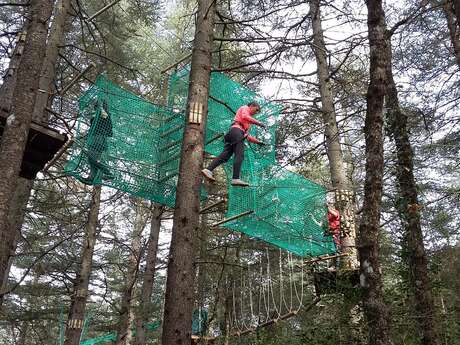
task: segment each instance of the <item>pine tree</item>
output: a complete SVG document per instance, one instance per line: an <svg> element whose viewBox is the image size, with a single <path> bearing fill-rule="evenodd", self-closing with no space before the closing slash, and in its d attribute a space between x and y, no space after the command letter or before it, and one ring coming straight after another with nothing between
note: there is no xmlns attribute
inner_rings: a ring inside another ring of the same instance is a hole
<svg viewBox="0 0 460 345"><path fill-rule="evenodd" d="M386 345L390 344L389 324L390 320L386 304L383 299L383 291L381 275L381 268L379 254L380 219L383 179L383 108L387 82L386 75L386 69L389 57L385 54L388 50L386 36L385 16L381 0L369 0L367 4L368 12L368 28L370 51L370 80L367 95L367 105L364 131L366 139L366 179L364 189L363 209L359 231L360 278L363 291L363 299L365 316L369 325L369 345Z"/></svg>
<svg viewBox="0 0 460 345"><path fill-rule="evenodd" d="M193 290L194 282L194 241L193 237L199 225L201 172L203 162L204 138L204 131L206 124L207 108L209 93L209 85L211 66L211 53L213 38L213 28L215 12L215 1L209 0L200 0L196 20L196 29L192 57L188 97L186 112L186 121L182 147L173 224L171 246L169 257L162 339L162 345L168 345L189 344L191 340L191 321L194 298ZM199 124L189 120L189 116L195 108L201 112L201 120Z"/></svg>

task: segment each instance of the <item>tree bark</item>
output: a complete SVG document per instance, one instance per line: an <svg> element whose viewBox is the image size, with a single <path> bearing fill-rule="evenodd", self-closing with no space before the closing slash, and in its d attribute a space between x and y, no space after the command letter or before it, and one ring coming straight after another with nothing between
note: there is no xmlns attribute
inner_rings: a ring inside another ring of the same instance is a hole
<svg viewBox="0 0 460 345"><path fill-rule="evenodd" d="M149 317L153 310L151 300L156 269L156 263L160 231L161 227L161 218L163 211L163 207L159 205L155 205L151 213L151 225L149 238L148 242L145 271L143 277L143 281L140 299L139 313L136 320L136 336L135 345L145 345L146 343L145 324L149 321Z"/></svg>
<svg viewBox="0 0 460 345"><path fill-rule="evenodd" d="M457 64L460 69L460 29L458 19L458 12L460 8L460 3L454 11L454 4L453 0L447 0L443 5L443 9L446 19L453 50L456 60ZM455 15L455 11L457 11L457 20Z"/></svg>
<svg viewBox="0 0 460 345"><path fill-rule="evenodd" d="M132 308L132 304L139 268L141 248L142 233L146 225L146 207L144 203L141 199L135 199L134 204L135 202L136 215L133 232L127 271L124 290L120 308L117 336L117 345L126 345L131 344L132 337L132 333L131 329L133 312Z"/></svg>
<svg viewBox="0 0 460 345"><path fill-rule="evenodd" d="M39 82L39 88L32 116L32 120L39 123L48 124L49 116L45 109L49 99L50 94L53 88L53 82L55 79L55 73L59 52L59 46L61 46L64 40L64 36L69 26L69 12L71 8L71 0L58 0L54 7L55 11L52 24L50 30L49 38L46 49L46 53Z"/></svg>
<svg viewBox="0 0 460 345"><path fill-rule="evenodd" d="M55 66L57 62L59 46L62 44L64 37L64 28L68 18L68 12L70 8L70 0L60 0L56 6L56 12L53 17L53 21L50 31L50 35L46 49L46 54L42 72L40 78L39 90L50 90L55 76ZM6 288L6 286L12 261L11 259L15 253L18 239L25 214L26 207L33 185L33 181L18 177L18 181L13 200L9 209L10 229L5 246L11 247L10 256L8 259L8 266L6 270L3 288ZM13 98L13 93L17 78L17 70L23 53L26 36L26 31L24 31L18 36L18 41L9 64L8 72L0 89L0 112L5 116L9 114ZM33 116L33 120L38 122L43 116L47 102L49 97L49 93L39 92L36 96ZM3 301L3 294L0 298L0 306Z"/></svg>
<svg viewBox="0 0 460 345"><path fill-rule="evenodd" d="M27 35L24 45L24 52L18 67L16 84L14 88L12 107L1 139L0 150L0 162L2 162L2 169L0 169L0 277L2 286L7 278L8 265L16 233L12 235L9 220L9 214L12 201L17 184L23 155L27 140L33 110L38 88L38 83L43 62L47 36L48 22L51 15L53 2L49 0L30 0L30 14L31 18L27 28Z"/></svg>
<svg viewBox="0 0 460 345"><path fill-rule="evenodd" d="M388 49L385 34L386 30L385 15L382 6L382 0L368 0L366 4L368 9L368 23L370 54L370 81L366 97L367 107L364 131L366 146L366 173L362 217L359 230L360 238L359 248L360 262L360 281L363 292L364 311L369 327L369 345L385 345L390 344L389 329L389 317L387 308L383 299L380 261L379 260L379 246L380 218L383 172L383 107L387 81L386 76L387 57L385 53Z"/></svg>
<svg viewBox="0 0 460 345"><path fill-rule="evenodd" d="M329 77L329 69L327 61L327 53L321 21L320 0L310 0L310 11L312 20L313 36L314 44L313 48L315 55L318 68L317 72L320 89L323 122L325 127L326 145L332 185L336 191L335 205L341 215L341 246L340 251L350 255L341 260L341 265L343 269L354 270L358 268L358 263L356 245L356 224L354 196L352 189L352 182L347 176L344 162L336 116L331 85Z"/></svg>
<svg viewBox="0 0 460 345"><path fill-rule="evenodd" d="M460 0L450 0L452 1L456 16L457 21L457 25L459 31L460 29Z"/></svg>
<svg viewBox="0 0 460 345"><path fill-rule="evenodd" d="M5 274L5 279L1 288L0 291L4 291L7 289L9 273L11 268L12 262L13 257L15 253L26 211L27 203L29 199L33 184L33 181L25 179L20 178L21 183L17 186L11 205L11 210L9 214L9 220L8 220L12 230L8 239L8 241L12 241L11 247L11 251L9 255L9 259L7 267ZM0 295L0 306L3 302L4 294Z"/></svg>
<svg viewBox="0 0 460 345"><path fill-rule="evenodd" d="M65 345L79 345L82 328L85 315L86 306L90 276L92 269L92 261L97 235L98 216L100 206L101 186L95 186L92 193L92 198L90 207L88 223L86 229L86 236L81 258L81 265L74 284L74 293L69 312L67 325L65 333Z"/></svg>
<svg viewBox="0 0 460 345"><path fill-rule="evenodd" d="M408 131L407 116L400 107L397 88L393 78L392 63L391 37L388 37L388 56L387 79L388 83L387 90L387 106L390 132L395 142L397 157L397 164L396 175L398 183L398 191L397 208L400 215L401 224L404 232L403 250L409 267L409 279L415 294L415 306L417 313L416 319L418 323L423 345L435 345L439 344L435 317L436 313L431 291L428 273L427 261L420 221L420 206L418 202L417 186L414 177L413 150L409 138Z"/></svg>
<svg viewBox="0 0 460 345"><path fill-rule="evenodd" d="M9 63L8 69L3 79L3 83L0 87L0 110L2 116L8 116L11 106L13 98L14 90L16 84L17 76L17 71L23 55L25 43L27 35L27 28L30 22L27 20L24 25L24 28L21 33L18 34L17 41L14 50L11 55Z"/></svg>
<svg viewBox="0 0 460 345"><path fill-rule="evenodd" d="M213 28L215 12L215 0L199 0L195 35L192 57L189 88L186 113L186 122L181 153L181 158L174 214L171 245L168 269L162 339L162 345L189 345L191 340L191 326L194 297L194 252L193 247L194 239L199 223L201 172L203 162L204 142L204 132L206 124L211 64L211 53L213 38ZM201 123L193 123L188 119L194 109L202 110Z"/></svg>
<svg viewBox="0 0 460 345"><path fill-rule="evenodd" d="M27 322L23 322L21 327L20 330L19 336L17 342L14 344L19 345L25 345L29 335L29 323Z"/></svg>
<svg viewBox="0 0 460 345"><path fill-rule="evenodd" d="M8 218L11 230L5 239L5 247L11 248L8 258L8 263L4 274L5 278L1 283L1 287L0 291L5 291L7 288L8 278L12 263L12 257L16 250L17 242L20 232L25 214L26 205L29 198L33 183L26 179L19 177L18 184L11 203ZM26 37L26 30L24 29L18 36L16 45L10 59L8 69L4 78L3 83L0 87L0 116L4 117L8 116L11 106L13 98L14 88L16 84L17 76L17 71L23 54ZM1 293L0 298L0 307L2 304L5 296ZM29 21L26 21L24 28L26 28Z"/></svg>

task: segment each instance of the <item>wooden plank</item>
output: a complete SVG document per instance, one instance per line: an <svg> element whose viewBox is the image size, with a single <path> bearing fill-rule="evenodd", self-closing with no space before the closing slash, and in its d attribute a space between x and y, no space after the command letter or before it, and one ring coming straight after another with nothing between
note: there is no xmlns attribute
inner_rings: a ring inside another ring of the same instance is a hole
<svg viewBox="0 0 460 345"><path fill-rule="evenodd" d="M221 200L220 200L214 203L207 206L200 210L200 214L201 214L221 204L227 202L225 201L227 200L223 199Z"/></svg>
<svg viewBox="0 0 460 345"><path fill-rule="evenodd" d="M60 141L65 142L67 139L66 135L61 133L55 129L48 127L32 121L30 127L32 129L47 136L48 136ZM0 120L1 127L5 127L4 126L8 117L10 113L0 112L0 116L1 122Z"/></svg>
<svg viewBox="0 0 460 345"><path fill-rule="evenodd" d="M166 67L166 68L161 71L161 74L163 74L176 67L181 63L183 62L192 56L192 53L189 53L176 62Z"/></svg>
<svg viewBox="0 0 460 345"><path fill-rule="evenodd" d="M254 211L252 210L250 211L246 211L244 212L233 216L222 220L210 225L214 227L228 222L242 217L253 213Z"/></svg>

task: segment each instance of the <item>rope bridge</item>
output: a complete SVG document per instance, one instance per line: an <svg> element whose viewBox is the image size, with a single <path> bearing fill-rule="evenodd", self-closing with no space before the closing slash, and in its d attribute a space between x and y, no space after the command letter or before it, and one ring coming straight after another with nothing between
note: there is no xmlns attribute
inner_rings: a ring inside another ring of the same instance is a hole
<svg viewBox="0 0 460 345"><path fill-rule="evenodd" d="M169 83L167 106L154 104L114 84L104 76L99 76L94 84L79 99L79 116L76 136L65 171L85 184L101 184L174 208L182 140L186 118L184 111L187 99L189 70L185 68L170 76ZM324 232L327 227L326 192L324 188L299 174L287 170L277 165L275 157L275 134L281 109L279 105L269 102L223 74L213 72L211 76L205 151L211 155L218 155L223 147L223 136L231 125L235 112L239 107L252 101L257 101L261 106L261 112L256 118L268 125L267 129L251 128L251 134L268 144L262 147L246 149L242 170L242 178L250 182L251 188L231 187L232 159L224 165L227 178L228 195L227 212L224 219L216 224L277 246L298 255L314 257L327 254L334 254L336 249L331 237ZM202 188L201 199L206 200L206 190Z"/></svg>

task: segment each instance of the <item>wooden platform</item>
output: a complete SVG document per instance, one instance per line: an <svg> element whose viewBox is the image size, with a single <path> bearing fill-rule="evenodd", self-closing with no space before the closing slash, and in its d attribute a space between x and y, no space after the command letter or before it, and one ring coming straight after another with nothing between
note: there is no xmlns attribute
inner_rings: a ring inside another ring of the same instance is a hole
<svg viewBox="0 0 460 345"><path fill-rule="evenodd" d="M47 162L51 160L58 151L65 143L68 139L66 136L51 128L32 122L31 125L20 171L20 176L27 179L33 180L39 171L43 169ZM6 118L1 111L0 114L0 139L3 133L6 122Z"/></svg>
<svg viewBox="0 0 460 345"><path fill-rule="evenodd" d="M192 335L191 340L191 344L194 345L192 344L205 343L203 344L209 343L213 343L216 339L216 337L202 336Z"/></svg>

